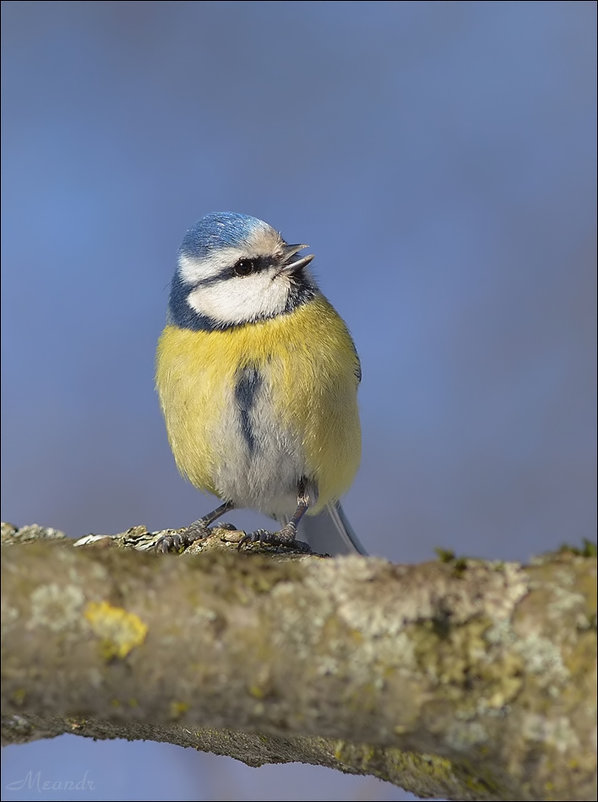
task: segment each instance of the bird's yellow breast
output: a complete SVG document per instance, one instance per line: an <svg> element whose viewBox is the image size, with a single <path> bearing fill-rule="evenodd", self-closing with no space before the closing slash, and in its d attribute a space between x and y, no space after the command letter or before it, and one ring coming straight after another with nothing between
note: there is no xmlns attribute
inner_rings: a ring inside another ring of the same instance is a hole
<svg viewBox="0 0 598 802"><path fill-rule="evenodd" d="M238 402L235 391L241 373L247 368L258 371L266 403L260 437L270 437L269 454L279 444L281 461L285 458L284 449L299 450L293 457L304 464L306 476L318 486L318 502L309 512L318 512L326 503L340 497L350 485L360 461L360 431L356 399L359 365L351 338L343 321L324 297L319 295L292 312L267 320L219 331L198 331L167 325L160 338L157 353L156 384L171 446L178 468L198 488L220 495L222 491L220 481L230 437L242 437L240 417L234 414Z"/></svg>

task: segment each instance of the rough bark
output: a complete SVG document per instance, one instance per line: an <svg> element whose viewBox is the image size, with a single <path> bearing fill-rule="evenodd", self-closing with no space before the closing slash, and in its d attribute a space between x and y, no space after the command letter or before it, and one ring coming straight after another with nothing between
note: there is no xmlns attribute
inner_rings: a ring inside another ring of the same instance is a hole
<svg viewBox="0 0 598 802"><path fill-rule="evenodd" d="M69 733L105 738L152 739L230 755L251 765L297 760L380 777L422 796L443 796L453 799L596 799L595 725L596 650L595 555L568 550L539 558L530 565L484 562L443 555L439 561L415 566L394 565L378 558L350 557L326 559L251 546L240 553L233 542L238 534L221 530L181 556L138 552L151 546L156 538L140 526L121 536L82 540L78 548L53 530L3 526L3 544L20 544L3 550L3 609L2 727L4 744Z"/></svg>

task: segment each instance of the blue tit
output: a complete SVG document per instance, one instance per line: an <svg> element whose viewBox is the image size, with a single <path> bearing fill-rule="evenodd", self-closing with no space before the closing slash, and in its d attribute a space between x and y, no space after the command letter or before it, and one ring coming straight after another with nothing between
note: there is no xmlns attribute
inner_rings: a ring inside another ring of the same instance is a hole
<svg viewBox="0 0 598 802"><path fill-rule="evenodd" d="M245 214L228 212L207 214L187 231L179 251L178 262L171 286L167 323L157 347L156 384L170 445L179 470L196 488L216 495L223 504L188 528L183 536L163 538L159 547L163 552L205 536L207 527L232 508L253 508L283 524L278 532L259 531L244 536L244 541L293 544L302 518L301 535L321 553L365 552L350 527L337 500L351 485L360 461L361 441L356 391L361 377L359 358L346 325L321 292L307 267L314 255L298 255L308 245L288 244L269 224Z"/></svg>

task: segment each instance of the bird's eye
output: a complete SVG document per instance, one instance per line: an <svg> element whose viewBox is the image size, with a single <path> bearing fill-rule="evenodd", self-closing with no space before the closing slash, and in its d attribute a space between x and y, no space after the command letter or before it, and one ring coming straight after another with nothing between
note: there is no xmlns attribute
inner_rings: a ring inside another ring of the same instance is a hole
<svg viewBox="0 0 598 802"><path fill-rule="evenodd" d="M236 276L246 276L257 271L257 266L256 261L251 259L240 259L235 265L233 269Z"/></svg>

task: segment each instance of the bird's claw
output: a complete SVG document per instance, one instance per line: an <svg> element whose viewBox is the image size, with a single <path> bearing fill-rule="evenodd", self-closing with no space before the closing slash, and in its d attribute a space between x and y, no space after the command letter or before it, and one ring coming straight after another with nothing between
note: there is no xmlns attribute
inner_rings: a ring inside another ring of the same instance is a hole
<svg viewBox="0 0 598 802"><path fill-rule="evenodd" d="M256 543L275 546L281 546L294 549L298 551L309 552L311 551L310 547L305 543L296 539L296 527L292 524L286 524L280 531L274 532L264 529L259 529L249 533L245 533L239 542L237 547L239 551L244 545L249 544Z"/></svg>
<svg viewBox="0 0 598 802"><path fill-rule="evenodd" d="M160 537L156 543L155 548L159 553L180 552L188 547L197 540L206 538L210 533L209 529L201 519L194 522L188 527L182 531Z"/></svg>

